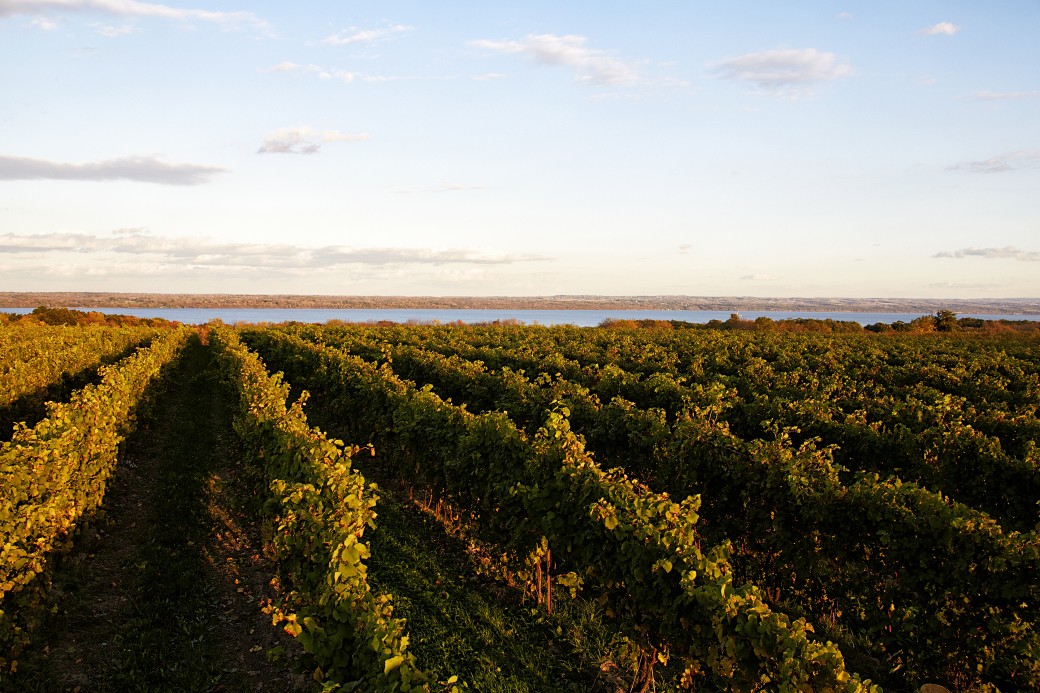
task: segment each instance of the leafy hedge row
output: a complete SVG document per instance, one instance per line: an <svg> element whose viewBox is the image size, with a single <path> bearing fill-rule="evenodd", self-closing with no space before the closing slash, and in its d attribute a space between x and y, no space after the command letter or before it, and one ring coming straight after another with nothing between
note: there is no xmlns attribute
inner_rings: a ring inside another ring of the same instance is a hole
<svg viewBox="0 0 1040 693"><path fill-rule="evenodd" d="M627 635L651 650L679 658L685 668L683 682L692 686L704 675L733 690L824 691L865 691L877 689L847 671L838 647L810 640L811 625L771 610L754 586L734 587L725 545L703 550L697 530L699 498L692 497L678 503L628 478L620 471L603 472L584 451L582 441L570 431L565 411L551 411L544 427L529 438L503 413L475 415L443 401L427 387L420 390L396 377L388 367L377 368L359 358L269 331L247 331L245 340L296 381L326 395L326 403L354 437L370 435L403 475L442 489L473 514L485 538L521 556L538 550L546 540L566 571L568 584L596 594Z"/></svg>
<svg viewBox="0 0 1040 693"><path fill-rule="evenodd" d="M845 486L827 450L808 443L794 447L781 431L775 441L745 441L731 434L726 424L691 415L676 424L667 458L674 467L664 471L681 488L698 491L706 499L704 513L720 531L739 543L739 562L752 578L758 578L821 618L830 610L836 627L880 645L877 655L911 682L942 680L958 691L997 685L1004 690L1040 689L1040 537L1035 533L1006 532L991 517L914 484L863 472Z"/></svg>
<svg viewBox="0 0 1040 693"><path fill-rule="evenodd" d="M372 361L393 358L395 371L427 383L434 375L451 388L464 387L470 403L495 389L484 382L462 383L444 372L431 354L442 354L455 369L464 363L476 380L481 369L500 375L516 388L515 372L521 368L550 388L584 388L607 406L618 396L638 405L633 413L660 408L671 421L694 406L711 407L744 439L770 438L773 427L790 428L797 443L815 438L835 448L836 461L849 469L898 476L990 514L1007 529L1030 530L1037 526L1040 491L1040 420L1036 415L1040 390L1036 340L881 338L875 336L850 338L743 335L663 334L658 342L609 330L470 330L424 327L406 333L400 328L298 327L301 336L346 349ZM573 422L590 440L597 431L581 425L582 409L572 406ZM617 418L613 425L617 435L630 435L617 427L632 423ZM610 450L601 438L593 446L600 455ZM653 472L652 464L634 472L644 477ZM505 399L513 415L519 414L514 399ZM423 343L420 348L391 339ZM544 353L555 345L561 353ZM563 359L566 353L580 360Z"/></svg>
<svg viewBox="0 0 1040 693"><path fill-rule="evenodd" d="M944 680L964 686L996 681L1013 688L1040 687L1040 555L1037 533L1006 532L991 517L914 484L865 472L844 486L828 450L810 443L794 447L783 430L772 440L743 441L714 418L729 405L724 391L701 391L684 397L689 409L670 424L662 409L641 409L619 399L602 406L597 396L577 383L544 375L533 381L513 370L489 371L482 364L413 347L386 344L381 357L390 361L395 373L435 387L436 391L478 411L507 410L516 423L534 427L555 398L570 408L570 421L597 452L634 473L656 479L655 486L681 497L697 492L704 501L702 511L716 540L731 539L738 545L732 560L743 576L816 621L833 623L831 631L865 635L880 658L911 681ZM660 375L641 387L674 385L670 376ZM627 375L611 366L607 377L619 379ZM963 437L951 434L950 448Z"/></svg>
<svg viewBox="0 0 1040 693"><path fill-rule="evenodd" d="M63 374L74 374L100 362L104 356L121 352L129 347L145 343L160 331L154 328L138 327L113 328L107 327L76 327L29 325L28 326L0 328L0 406L8 404L16 398L47 386Z"/></svg>
<svg viewBox="0 0 1040 693"><path fill-rule="evenodd" d="M377 486L368 486L361 474L351 468L351 450L309 425L302 409L303 398L287 407L288 386L278 374L271 377L257 355L243 346L234 332L224 327L210 332L211 342L217 346L220 361L240 398L234 429L251 454L261 461L269 481L269 496L264 509L270 518L271 542L276 553L281 586L285 589L277 617L317 661L315 676L326 690L405 691L430 690L428 678L419 668L408 648L404 621L393 617L391 596L373 594L367 581L365 561L370 551L362 538L365 528L374 526Z"/></svg>
<svg viewBox="0 0 1040 693"><path fill-rule="evenodd" d="M68 403L50 403L48 416L31 429L22 424L16 429L12 440L0 447L0 536L4 537L0 553L0 672L15 670L18 655L31 638L49 587L48 565L53 554L68 547L71 534L83 516L98 507L104 496L107 483L119 459L119 445L135 425L134 413L154 381L179 354L192 330L180 329L161 333L146 347L114 365L102 368L100 383L77 390Z"/></svg>
<svg viewBox="0 0 1040 693"><path fill-rule="evenodd" d="M105 363L113 363L137 346L146 345L159 331L153 328L139 327L112 328L108 327L74 327L39 325L20 325L16 327L0 327L0 428L0 441L9 437L13 423L30 419L34 421L43 415L46 400L67 397L70 391L85 384L78 376Z"/></svg>

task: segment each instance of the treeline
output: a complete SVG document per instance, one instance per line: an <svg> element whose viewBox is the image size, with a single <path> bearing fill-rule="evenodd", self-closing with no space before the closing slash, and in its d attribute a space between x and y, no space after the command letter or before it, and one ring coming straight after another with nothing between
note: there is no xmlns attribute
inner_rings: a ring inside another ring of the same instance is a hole
<svg viewBox="0 0 1040 693"><path fill-rule="evenodd" d="M385 296L341 295L131 293L111 292L0 292L0 306L30 308L37 305L126 308L256 308L379 309L612 310L815 311L891 312L909 314L926 313L940 306L963 313L984 314L1023 314L1040 312L1040 301L1034 298L944 299L909 298L846 298L656 295L633 296L575 295L533 296Z"/></svg>
<svg viewBox="0 0 1040 693"><path fill-rule="evenodd" d="M753 320L742 318L739 313L734 313L725 321L714 319L702 324L678 320L632 319L619 319L609 318L600 323L600 327L616 329L664 329L737 330L767 332L861 333L911 333L960 332L992 334L997 333L1040 333L1040 321L1026 320L988 320L979 318L959 317L951 311L941 310L934 315L923 315L908 322L897 320L891 323L879 322L864 326L857 322L830 319L796 318L775 320L764 315ZM496 324L511 324L504 322Z"/></svg>
<svg viewBox="0 0 1040 693"><path fill-rule="evenodd" d="M71 308L39 306L30 313L26 314L8 313L0 312L0 325L15 324L37 324L75 326L93 325L110 326L133 326L166 327L177 325L181 323L160 318L144 318L130 315L116 314L107 314L96 311L82 311Z"/></svg>

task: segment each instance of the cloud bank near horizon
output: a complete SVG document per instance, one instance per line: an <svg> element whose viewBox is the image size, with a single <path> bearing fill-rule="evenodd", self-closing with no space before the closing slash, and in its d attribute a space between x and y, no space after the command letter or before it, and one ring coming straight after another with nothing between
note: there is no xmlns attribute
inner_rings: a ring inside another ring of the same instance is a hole
<svg viewBox="0 0 1040 693"><path fill-rule="evenodd" d="M487 266L546 261L551 258L539 255L490 253L471 249L449 249L374 247L356 247L337 245L317 247L289 244L242 243L219 243L208 239L158 236L139 228L118 229L107 235L79 232L59 232L40 234L0 233L0 256L48 256L57 254L96 255L98 267L103 267L107 259L130 258L171 268L249 269L271 271L303 271L326 270L349 266L435 266L454 265Z"/></svg>

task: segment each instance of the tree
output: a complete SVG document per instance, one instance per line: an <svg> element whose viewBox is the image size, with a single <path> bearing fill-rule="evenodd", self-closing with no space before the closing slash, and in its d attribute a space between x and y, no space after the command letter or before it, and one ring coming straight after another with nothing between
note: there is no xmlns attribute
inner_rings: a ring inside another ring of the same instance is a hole
<svg viewBox="0 0 1040 693"><path fill-rule="evenodd" d="M754 320L756 330L761 331L773 331L776 327L775 322L767 316L760 316Z"/></svg>
<svg viewBox="0 0 1040 693"><path fill-rule="evenodd" d="M935 330L942 332L951 332L957 330L958 323L956 314L950 310L942 309L937 312L935 316Z"/></svg>
<svg viewBox="0 0 1040 693"><path fill-rule="evenodd" d="M84 314L79 311L71 310L67 308L59 307L51 307L41 306L36 308L32 311L32 315L44 323L50 325L63 325L74 326L80 323L79 316Z"/></svg>
<svg viewBox="0 0 1040 693"><path fill-rule="evenodd" d="M934 332L936 328L936 322L934 316L926 315L915 319L910 322L910 332L923 333Z"/></svg>

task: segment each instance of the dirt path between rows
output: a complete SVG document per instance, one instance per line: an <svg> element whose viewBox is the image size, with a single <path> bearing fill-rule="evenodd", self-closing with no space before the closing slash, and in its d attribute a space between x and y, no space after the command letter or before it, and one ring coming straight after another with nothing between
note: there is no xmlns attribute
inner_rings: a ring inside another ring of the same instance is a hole
<svg viewBox="0 0 1040 693"><path fill-rule="evenodd" d="M274 572L262 554L252 471L237 459L231 424L230 396L220 380L209 349L197 343L190 347L137 431L125 444L125 455L106 493L104 516L82 533L72 554L63 560L55 579L58 611L22 660L13 691L289 691L306 689L306 678L296 674L290 660L269 661L268 651L279 645L291 654L299 651L294 641L273 626L261 607L273 596L269 581Z"/></svg>

